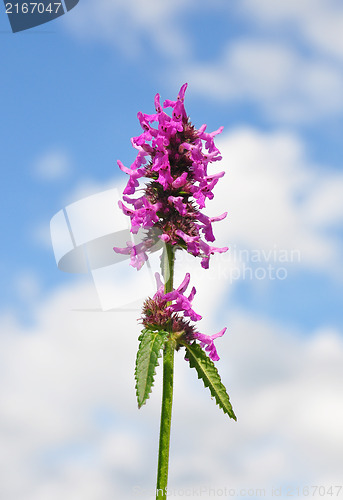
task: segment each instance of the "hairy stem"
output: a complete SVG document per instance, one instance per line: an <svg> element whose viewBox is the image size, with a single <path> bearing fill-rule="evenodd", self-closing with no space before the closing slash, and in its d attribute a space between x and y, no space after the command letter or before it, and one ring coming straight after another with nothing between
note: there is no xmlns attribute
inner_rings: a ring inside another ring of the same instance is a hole
<svg viewBox="0 0 343 500"><path fill-rule="evenodd" d="M157 478L156 499L166 499L167 495L168 469L169 463L170 436L172 412L173 386L174 355L175 345L173 339L169 338L165 345L163 356L163 386L160 431L158 465ZM174 263L174 248L170 245L166 244L163 255L163 267L162 271L165 282L165 293L172 291L173 287Z"/></svg>

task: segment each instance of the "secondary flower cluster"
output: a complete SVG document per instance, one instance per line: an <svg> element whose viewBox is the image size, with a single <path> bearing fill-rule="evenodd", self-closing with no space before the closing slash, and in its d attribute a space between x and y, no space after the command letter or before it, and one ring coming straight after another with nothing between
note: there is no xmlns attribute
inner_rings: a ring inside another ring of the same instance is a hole
<svg viewBox="0 0 343 500"><path fill-rule="evenodd" d="M161 107L159 93L155 98L156 113L151 115L138 112L138 118L143 130L142 134L131 139L133 147L138 150L137 157L129 169L118 160L119 168L130 176L122 198L131 208L119 201L120 209L131 218L131 232L136 235L141 228L147 231L143 242L138 245L128 243L126 248L113 247L116 252L131 255L131 264L139 270L147 259L147 251L160 240L173 246L185 249L193 255L201 258L201 266L208 269L210 254L227 251L227 247L218 248L207 243L215 241L211 223L224 219L228 213L215 217L209 217L200 211L205 205L206 199L213 199L213 188L225 173L208 174L207 170L208 164L221 159L220 153L214 142L214 137L222 131L223 127L211 133L206 133L206 124L197 129L190 123L184 107L184 96L188 84L184 84L181 88L176 101L166 100ZM139 186L139 179L143 177L150 179L143 190L143 195L137 198L131 197ZM171 117L162 108L173 108ZM152 126L154 122L158 123L156 129Z"/></svg>
<svg viewBox="0 0 343 500"><path fill-rule="evenodd" d="M145 327L152 330L171 330L172 334L178 345L187 344L194 340L200 341L200 346L206 350L213 361L220 360L214 343L214 339L221 336L225 333L226 328L211 336L203 334L197 331L194 325L190 323L186 317L193 321L197 321L203 318L192 309L192 302L196 292L195 286L193 287L188 297L184 295L190 281L190 274L187 272L183 281L178 288L168 293L164 293L164 285L161 281L159 274L156 272L157 291L153 297L146 300L143 306L143 313L142 322Z"/></svg>

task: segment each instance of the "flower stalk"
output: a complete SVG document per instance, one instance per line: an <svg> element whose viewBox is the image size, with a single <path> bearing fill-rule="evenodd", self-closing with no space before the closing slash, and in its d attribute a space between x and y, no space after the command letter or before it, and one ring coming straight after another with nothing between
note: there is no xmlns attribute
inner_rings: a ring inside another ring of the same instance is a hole
<svg viewBox="0 0 343 500"><path fill-rule="evenodd" d="M156 495L156 499L166 498L167 492L168 474L169 464L170 439L172 412L173 390L174 358L174 354L175 348L171 339L169 339L165 344L163 356L163 386L161 414L159 446L158 463L157 476Z"/></svg>
<svg viewBox="0 0 343 500"><path fill-rule="evenodd" d="M236 419L227 393L214 364L219 358L214 341L225 333L226 327L212 336L199 332L194 322L201 320L202 316L194 312L192 302L197 291L193 285L189 295L184 294L190 282L190 274L186 273L184 280L178 287L173 287L175 251L186 251L196 258L200 258L202 268L209 269L210 256L228 251L227 247L219 248L208 244L215 240L211 224L226 218L227 212L211 218L202 212L207 200L214 199L213 189L225 172L209 173L208 166L222 158L214 142L214 137L222 131L222 127L211 133L206 132L206 124L197 129L191 123L184 108L184 96L188 84L184 84L181 88L176 101L166 100L161 106L159 93L155 98L155 114L150 115L139 112L138 117L144 133L132 139L132 144L138 152L136 159L129 169L118 160L119 168L130 177L124 191L123 200L118 203L124 214L130 217L132 234L138 236L138 243L127 242L126 248L113 247L116 252L130 256L130 264L139 271L148 259L148 253L162 247L161 267L163 280L156 272L157 292L144 302L141 321L144 327L140 336L135 368L136 392L139 409L144 405L151 392L158 360L163 354L163 380L156 499L167 498L167 490L173 393L174 352L185 348L185 359L210 391L217 404L231 418ZM148 179L144 189L140 189L140 197L132 198L142 177ZM165 112L165 108L172 108L171 116ZM157 123L156 129L151 123Z"/></svg>
<svg viewBox="0 0 343 500"><path fill-rule="evenodd" d="M163 385L160 430L156 493L156 499L166 498L169 464L170 438L172 413L173 391L174 358L175 344L171 334L164 346L163 357ZM174 250L172 246L167 244L164 249L163 268L162 273L165 280L165 293L170 293L173 289L174 259ZM172 334L172 330L168 333Z"/></svg>

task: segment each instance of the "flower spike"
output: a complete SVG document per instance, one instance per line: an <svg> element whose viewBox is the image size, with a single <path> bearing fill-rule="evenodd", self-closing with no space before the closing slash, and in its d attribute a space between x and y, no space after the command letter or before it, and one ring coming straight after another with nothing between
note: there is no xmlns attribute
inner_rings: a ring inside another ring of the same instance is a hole
<svg viewBox="0 0 343 500"><path fill-rule="evenodd" d="M206 132L206 124L197 129L191 123L185 110L184 101L187 83L181 86L176 101L166 99L161 107L159 93L155 97L155 114L138 113L138 118L143 131L140 136L132 138L132 144L138 151L137 157L129 169L118 160L119 168L130 177L123 194L133 195L139 185L139 179L143 177L148 179L143 196L136 199L123 198L134 207L129 209L120 203L121 210L131 218L131 231L136 234L140 228L147 231L147 238L153 238L157 244L158 238L178 249L185 249L195 257L200 257L202 267L208 267L211 254L227 251L226 247L220 249L206 245L202 237L207 241L214 241L212 222L222 220L223 216L209 218L200 211L205 205L207 199L213 199L213 189L225 172L208 174L209 165L221 159L220 152L214 142L214 137L223 131L223 126L211 133ZM163 110L168 108L172 109L171 117ZM130 251L135 253L135 248L130 245ZM151 234L151 229L157 230Z"/></svg>

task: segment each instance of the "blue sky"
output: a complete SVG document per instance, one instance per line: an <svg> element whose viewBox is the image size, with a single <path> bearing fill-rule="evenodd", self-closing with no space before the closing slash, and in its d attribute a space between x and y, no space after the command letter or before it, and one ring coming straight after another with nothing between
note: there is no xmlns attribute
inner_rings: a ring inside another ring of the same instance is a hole
<svg viewBox="0 0 343 500"><path fill-rule="evenodd" d="M214 329L229 321L230 336L223 343L221 366L243 414L252 408L252 387L267 405L279 400L275 394L291 395L295 373L299 376L295 406L304 418L285 424L281 413L266 412L269 429L254 430L243 415L241 431L227 431L222 419L218 425L240 449L240 463L234 477L224 471L233 465L218 440L199 446L189 427L189 459L195 463L193 477L176 471L171 479L177 485L200 484L202 467L193 457L206 455L208 448L223 461L213 460L202 484L227 484L229 480L242 487L257 482L255 463L264 463L267 470L261 480L268 487L272 483L339 480L335 473L342 457L322 420L310 411L314 396L312 384L318 367L324 375L318 383L327 404L323 414L341 442L342 431L333 415L342 413L340 369L343 358L342 267L343 173L342 119L343 113L343 46L341 32L343 9L339 1L310 0L281 2L269 0L207 1L123 2L81 0L66 16L34 29L12 35L3 6L0 11L1 79L1 265L0 320L6 361L2 380L15 390L17 405L2 416L3 433L15 460L18 456L28 484L16 493L14 478L5 480L7 498L37 500L59 494L67 498L103 499L119 493L122 498L132 498L132 481L144 483L144 474L133 475L133 469L141 469L144 438L136 438L135 427L150 436L158 433L148 421L158 415L158 397L144 415L134 409L134 393L123 396L122 389L112 389L125 403L111 403L111 390L91 390L88 400L85 394L93 378L86 372L96 348L93 364L97 384L112 384L108 377L117 375L108 356L118 342L111 337L113 315L92 316L89 325L103 327L103 343L99 348L84 316L72 315L69 309L98 305L91 276L81 277L57 270L49 234L50 219L64 206L124 181L115 160L128 165L135 159L130 137L140 134L137 111L152 112L156 91L164 98L174 98L181 84L187 81L186 108L195 126L207 123L209 130L226 127L218 142L227 174L218 188L210 213L228 210L230 218L216 227L219 243L261 254L275 248L288 254L296 250L301 258L283 264L276 258L260 264L286 267L287 279L228 279L234 267L242 272L242 260L217 263L223 274L211 282L213 301L206 298L206 278L199 274L198 302L208 313L207 328ZM38 394L49 394L44 377L46 362L58 409L81 396L66 414L65 422L39 432L39 425L50 416ZM19 390L27 372L33 373L26 391L33 395L32 425L27 425L18 417L25 408L25 393ZM131 324L133 340L123 340L121 349L131 349L130 360L135 359L135 319L121 316L114 321ZM323 468L319 460L304 465L311 455L311 439L319 435L312 446L322 452L332 470ZM102 481L101 493L81 488L89 466L92 471L90 482ZM81 328L86 328L86 341L73 372L72 354L82 340ZM261 353L249 330L253 327L261 334L261 344L271 347L271 354ZM14 418L16 425L13 440L9 440L6 424ZM90 419L77 431L77 417L84 412ZM302 367L291 357L294 346L302 355ZM58 392L58 373L65 361L66 372ZM291 466L297 448L301 449L298 469ZM182 456L182 437L175 443L175 456ZM41 463L47 454L52 459L48 473ZM118 455L107 449L106 440L118 446ZM128 445L138 452L120 459ZM230 352L243 356L242 369ZM22 452L15 436L25 436ZM60 338L56 336L54 322L64 331ZM202 407L201 395L196 394L195 408ZM28 355L19 376L14 367L21 366L27 351ZM278 430L278 422L289 426L284 433ZM9 404L9 395L5 389L2 403ZM28 465L33 456L38 461L32 470ZM181 389L180 401L187 401L186 391ZM245 443L243 429L249 433L250 444ZM252 359L255 347L261 362ZM104 352L109 360L100 369ZM147 464L152 465L155 455L148 456ZM256 373L262 368L269 380ZM209 409L206 418L217 418ZM54 346L64 362L53 353ZM289 444L287 432L295 438Z"/></svg>
<svg viewBox="0 0 343 500"><path fill-rule="evenodd" d="M268 52L268 44L280 44L280 66L286 51L292 52L290 57L304 59L304 64L325 65L339 74L340 62L328 51L320 51L310 43L292 20L273 25L273 20L259 23L234 1L230 10L219 1L210 13L202 2L193 16L191 3L182 8L183 16L171 11L164 21L181 46L177 54L167 47L164 51L156 43L150 30L141 26L132 36L116 34L121 12L113 12L114 35L101 33L101 22L91 30L91 37L86 35L88 28L87 7L82 5L65 17L33 30L12 35L8 31L8 19L2 15L2 57L4 70L1 82L3 101L3 148L4 180L3 213L10 214L2 218L4 240L2 261L6 280L10 282L17 269L28 267L39 274L45 288L63 279L55 271L49 248L40 248L33 236L39 225L47 227L50 217L61 208L66 195L86 178L102 183L119 175L115 162L118 157L128 164L134 157L128 139L139 131L136 115L137 110L150 111L153 96L157 90L164 96L174 94L185 76L189 82L188 109L196 125L205 121L211 129L223 123L227 131L236 126L248 125L264 131L282 130L295 132L304 144L307 158L318 169L340 170L342 154L339 107L327 110L324 104L312 120L305 112L317 106L317 97L324 101L328 98L318 85L312 102L307 103L300 119L283 119L278 116L278 110L284 102L301 99L307 88L297 90L296 75L291 75L288 90L286 84L271 88L270 102L263 92L247 88L245 95L235 91L221 99L205 89L199 77L192 90L192 72L184 68L188 64L220 80L212 71L219 68L223 52L228 48L250 54ZM59 179L35 175L35 165L43 157L54 152L63 155L68 166ZM325 308L316 309L317 321L328 320ZM3 290L3 302L16 300L14 295ZM330 316L335 324L342 319L338 308ZM302 292L313 294L312 284L306 291L306 278L302 280ZM231 86L229 71L222 80L222 86ZM127 24L133 21L128 9L126 13ZM237 79L238 69L232 71L232 80ZM77 27L79 15L83 21L83 26ZM258 85L268 85L268 78L261 81ZM277 53L268 55L278 61ZM182 54L182 42L186 47Z"/></svg>

